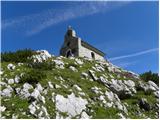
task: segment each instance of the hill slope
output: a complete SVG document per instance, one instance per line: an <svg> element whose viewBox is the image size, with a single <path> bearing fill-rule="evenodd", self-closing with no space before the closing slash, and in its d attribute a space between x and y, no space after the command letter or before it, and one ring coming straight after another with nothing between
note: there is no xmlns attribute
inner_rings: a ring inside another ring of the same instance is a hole
<svg viewBox="0 0 160 120"><path fill-rule="evenodd" d="M91 60L87 58L73 58L55 57L51 55L46 51L38 51L32 56L27 58L30 62L21 63L9 62L1 62L1 83L1 105L0 109L1 113L1 118L70 118L137 118L158 118L158 112L159 106L158 102L159 94L159 88L154 82L150 81L146 83L141 80L137 74L124 70L114 65L107 61L104 62Z"/></svg>

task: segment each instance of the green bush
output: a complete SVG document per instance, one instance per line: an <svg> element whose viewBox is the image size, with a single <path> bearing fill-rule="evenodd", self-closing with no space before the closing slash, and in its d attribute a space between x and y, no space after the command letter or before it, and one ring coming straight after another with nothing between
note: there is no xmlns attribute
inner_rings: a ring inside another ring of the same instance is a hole
<svg viewBox="0 0 160 120"><path fill-rule="evenodd" d="M43 70L53 70L51 69L55 68L55 63L53 62L49 62L45 61L41 63L31 63L29 64L31 68Z"/></svg>
<svg viewBox="0 0 160 120"><path fill-rule="evenodd" d="M32 70L25 73L20 79L20 83L26 83L27 81L27 83L35 85L36 84L41 81L41 80L46 78L46 74L43 72L39 70L32 69Z"/></svg>
<svg viewBox="0 0 160 120"><path fill-rule="evenodd" d="M31 61L27 58L30 57L36 53L32 50L30 49L25 49L23 50L19 50L15 52L5 52L1 54L1 62L15 62L16 63L20 62L25 63L23 62L27 62Z"/></svg>
<svg viewBox="0 0 160 120"><path fill-rule="evenodd" d="M154 82L158 85L159 85L159 77L158 73L153 73L150 71L148 72L146 72L142 74L140 74L140 78L145 81L148 82L150 80Z"/></svg>

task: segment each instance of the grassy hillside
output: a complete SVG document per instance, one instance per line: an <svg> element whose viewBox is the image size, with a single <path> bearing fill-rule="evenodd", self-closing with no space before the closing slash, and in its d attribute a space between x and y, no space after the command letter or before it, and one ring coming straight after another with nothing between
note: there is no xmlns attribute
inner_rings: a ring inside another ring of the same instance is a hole
<svg viewBox="0 0 160 120"><path fill-rule="evenodd" d="M1 83L1 105L0 109L1 113L1 118L53 118L51 119L60 118L100 118L98 119L108 118L158 118L158 111L159 107L158 100L158 92L159 88L152 81L146 82L142 81L137 74L124 70L118 67L113 65L107 61L99 61L91 60L87 58L73 58L55 57L51 55L46 51L38 51L28 55L23 56L24 62L11 59L3 59L1 65Z"/></svg>

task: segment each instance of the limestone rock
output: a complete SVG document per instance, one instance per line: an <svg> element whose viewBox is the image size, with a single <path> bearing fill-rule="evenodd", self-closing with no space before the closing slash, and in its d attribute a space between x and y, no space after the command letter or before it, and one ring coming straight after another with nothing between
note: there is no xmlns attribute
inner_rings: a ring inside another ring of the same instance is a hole
<svg viewBox="0 0 160 120"><path fill-rule="evenodd" d="M137 89L140 89L146 92L154 92L159 91L159 89L157 85L153 82L151 81L146 82L148 83L142 83L144 82L140 81L139 80Z"/></svg>
<svg viewBox="0 0 160 120"><path fill-rule="evenodd" d="M90 118L88 114L84 111L81 113L81 119L89 119Z"/></svg>
<svg viewBox="0 0 160 120"><path fill-rule="evenodd" d="M84 72L82 72L81 75L85 78L89 77L88 76L88 74Z"/></svg>
<svg viewBox="0 0 160 120"><path fill-rule="evenodd" d="M8 64L7 68L10 70L14 70L15 69L15 65L14 65L10 63L11 64Z"/></svg>
<svg viewBox="0 0 160 120"><path fill-rule="evenodd" d="M9 85L8 84L7 88L3 89L1 93L2 96L11 97L12 96L13 88Z"/></svg>
<svg viewBox="0 0 160 120"><path fill-rule="evenodd" d="M14 84L14 79L9 79L8 82L8 84Z"/></svg>
<svg viewBox="0 0 160 120"><path fill-rule="evenodd" d="M90 76L91 74L92 79L96 81L98 78L95 76L94 71L90 70L89 71Z"/></svg>
<svg viewBox="0 0 160 120"><path fill-rule="evenodd" d="M18 66L22 66L24 64L22 63L18 63Z"/></svg>
<svg viewBox="0 0 160 120"><path fill-rule="evenodd" d="M115 80L114 79L110 80L112 81L111 85L109 87L112 91L118 95L121 99L133 96L136 92L135 88L134 87L135 85L133 81L127 81L129 82L125 81L123 84L123 81L119 80Z"/></svg>
<svg viewBox="0 0 160 120"><path fill-rule="evenodd" d="M55 62L56 68L63 69L64 69L64 63L60 60L52 60Z"/></svg>
<svg viewBox="0 0 160 120"><path fill-rule="evenodd" d="M52 57L53 56L49 54L48 51L44 50L39 50L35 52L38 54L31 56L32 57L28 59L33 59L33 62L42 62L47 60L47 59Z"/></svg>
<svg viewBox="0 0 160 120"><path fill-rule="evenodd" d="M16 82L14 83L19 83L20 79L21 78L17 75L16 74L14 81Z"/></svg>
<svg viewBox="0 0 160 120"><path fill-rule="evenodd" d="M6 109L6 107L4 106L0 106L0 113L5 111Z"/></svg>
<svg viewBox="0 0 160 120"><path fill-rule="evenodd" d="M69 95L68 94L68 98L65 98L61 95L56 95L55 100L56 98L56 109L61 112L66 112L69 116L70 118L75 116L81 113L83 109L84 111L86 108L86 106L84 105L88 104L88 100L87 102L86 100L79 97L75 97L74 93L73 93Z"/></svg>
<svg viewBox="0 0 160 120"><path fill-rule="evenodd" d="M75 72L79 72L78 71L75 67L71 66L68 68Z"/></svg>
<svg viewBox="0 0 160 120"><path fill-rule="evenodd" d="M49 80L48 84L50 88L53 88L53 86L51 82Z"/></svg>
<svg viewBox="0 0 160 120"><path fill-rule="evenodd" d="M77 85L72 86L78 90L78 91L82 91L82 89Z"/></svg>
<svg viewBox="0 0 160 120"><path fill-rule="evenodd" d="M82 65L83 63L83 61L77 58L75 60L77 64Z"/></svg>

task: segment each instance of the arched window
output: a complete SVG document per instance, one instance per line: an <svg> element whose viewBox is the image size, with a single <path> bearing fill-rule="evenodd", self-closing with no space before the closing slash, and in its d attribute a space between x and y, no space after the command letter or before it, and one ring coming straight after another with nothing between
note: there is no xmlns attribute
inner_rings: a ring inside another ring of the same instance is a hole
<svg viewBox="0 0 160 120"><path fill-rule="evenodd" d="M95 55L92 51L91 54L92 59L95 59Z"/></svg>

